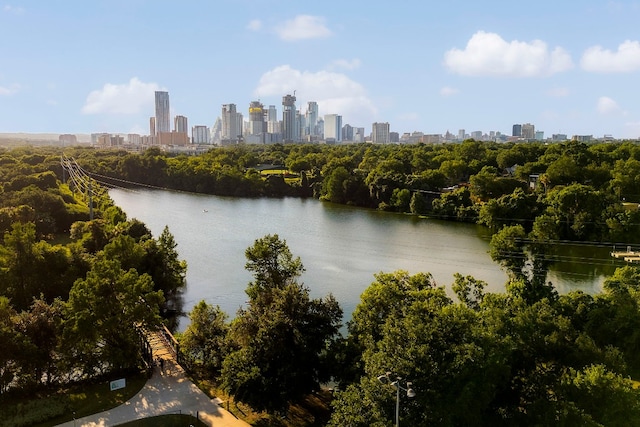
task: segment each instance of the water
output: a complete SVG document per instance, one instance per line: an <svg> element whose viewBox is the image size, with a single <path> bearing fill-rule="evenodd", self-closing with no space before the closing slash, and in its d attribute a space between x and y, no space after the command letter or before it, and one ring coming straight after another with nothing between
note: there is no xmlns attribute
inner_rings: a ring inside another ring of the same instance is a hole
<svg viewBox="0 0 640 427"><path fill-rule="evenodd" d="M268 234L278 234L287 244L294 256L299 256L306 270L300 280L310 289L312 297L323 297L332 292L345 312L344 321L349 319L363 292L375 279L374 274L402 269L411 273L430 272L439 285L450 287L456 272L488 282L487 291L503 292L507 276L488 256L489 234L485 228L474 225L419 218L413 216L368 210L298 198L268 199L232 198L157 190L127 190L113 189L109 195L130 217L143 221L157 238L167 224L175 238L180 258L187 260L188 266L184 308L187 313L200 300L219 306L232 318L247 299L245 290L252 277L245 269L245 250L258 239ZM562 262L555 265L549 277L561 293L580 288L589 293L598 292L606 276L614 271L606 247L563 246L556 249L563 255ZM182 319L179 328L184 329L188 320Z"/></svg>

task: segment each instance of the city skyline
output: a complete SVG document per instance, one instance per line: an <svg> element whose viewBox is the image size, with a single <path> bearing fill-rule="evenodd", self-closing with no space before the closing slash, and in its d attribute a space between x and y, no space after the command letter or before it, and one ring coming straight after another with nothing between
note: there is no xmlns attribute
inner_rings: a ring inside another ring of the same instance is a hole
<svg viewBox="0 0 640 427"><path fill-rule="evenodd" d="M389 123L392 132L456 133L460 130L510 133L513 123L531 123L546 134L591 135L595 137L640 138L640 108L633 90L640 71L640 38L634 28L640 5L637 1L588 1L568 4L542 0L534 5L491 1L479 2L457 1L438 3L409 0L389 7L385 3L360 5L329 0L317 4L247 0L219 4L185 1L178 6L164 1L65 2L63 6L36 0L0 2L0 35L6 42L0 48L0 132L59 133L149 133L155 91L171 92L171 121L176 116L188 117L189 125L213 127L222 105L234 103L245 116L251 101L280 107L284 95L295 94L297 107L304 115L308 101L318 102L319 118L327 114L341 115L342 123L370 130L373 123Z"/></svg>

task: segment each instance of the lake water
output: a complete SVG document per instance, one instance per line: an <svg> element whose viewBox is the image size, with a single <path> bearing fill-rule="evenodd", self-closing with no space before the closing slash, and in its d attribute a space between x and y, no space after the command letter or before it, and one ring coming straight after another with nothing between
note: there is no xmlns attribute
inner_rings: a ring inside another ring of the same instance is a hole
<svg viewBox="0 0 640 427"><path fill-rule="evenodd" d="M166 224L175 238L180 258L188 262L187 287L184 297L184 308L187 313L200 300L219 306L232 318L246 300L245 290L252 277L245 269L245 250L258 239L268 234L278 234L287 244L294 256L299 256L306 270L300 280L310 289L312 297L320 297L332 293L343 307L346 322L359 301L361 293L373 282L375 273L406 270L410 273L430 272L439 285L451 286L455 272L473 276L488 283L487 291L503 292L507 276L488 254L490 236L488 230L479 226L363 209L300 198L267 199L232 198L158 190L128 190L114 189L109 192L112 198L129 216L143 221L157 238ZM549 278L561 293L580 288L589 293L598 293L604 280L615 268L608 255L610 249L606 245L586 246L562 245L557 248L560 261L554 265ZM182 319L179 329L184 329L188 320Z"/></svg>

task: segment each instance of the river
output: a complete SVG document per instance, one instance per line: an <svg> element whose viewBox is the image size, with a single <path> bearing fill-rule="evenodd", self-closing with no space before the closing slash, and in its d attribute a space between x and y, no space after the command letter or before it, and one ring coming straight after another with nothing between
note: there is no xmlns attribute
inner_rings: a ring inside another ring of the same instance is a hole
<svg viewBox="0 0 640 427"><path fill-rule="evenodd" d="M285 198L279 199L261 198L257 199L225 197L159 190L131 190L113 189L109 193L115 203L123 209L129 218L136 218L145 223L156 238L168 226L176 241L178 254L188 263L187 286L184 296L184 309L187 313L200 300L219 306L232 318L246 300L245 288L253 277L245 269L245 250L258 239L268 234L278 234L287 244L294 256L299 256L306 270L300 280L309 288L312 297L322 297L332 293L343 307L346 322L359 301L361 293L375 280L374 273L406 270L410 273L430 272L439 285L450 287L456 272L488 282L487 292L503 292L507 276L488 254L490 234L486 228L475 225L420 218L414 216L369 210L322 202L314 199ZM553 266L549 278L561 294L577 288L592 294L599 291L605 278L616 268L608 257L609 248L605 246L585 246L563 245L557 248L560 261ZM184 329L189 321L181 318L178 329Z"/></svg>

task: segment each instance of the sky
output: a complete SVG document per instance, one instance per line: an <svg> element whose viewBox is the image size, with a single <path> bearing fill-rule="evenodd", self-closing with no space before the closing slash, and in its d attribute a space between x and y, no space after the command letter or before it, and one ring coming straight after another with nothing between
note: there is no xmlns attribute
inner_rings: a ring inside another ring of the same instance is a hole
<svg viewBox="0 0 640 427"><path fill-rule="evenodd" d="M308 101L318 101L320 115L341 114L343 123L370 131L373 122L389 122L391 132L423 132L427 134L498 131L510 135L514 124L531 123L547 137L557 134L640 138L640 1L540 0L533 2L506 1L418 0L373 1L223 0L80 0L0 0L0 133L148 133L150 116L154 115L154 91L169 91L172 115L187 115L190 125L213 125L224 104L234 103L247 120L250 101L258 100L282 111L282 96L295 92L298 107L304 115Z"/></svg>

